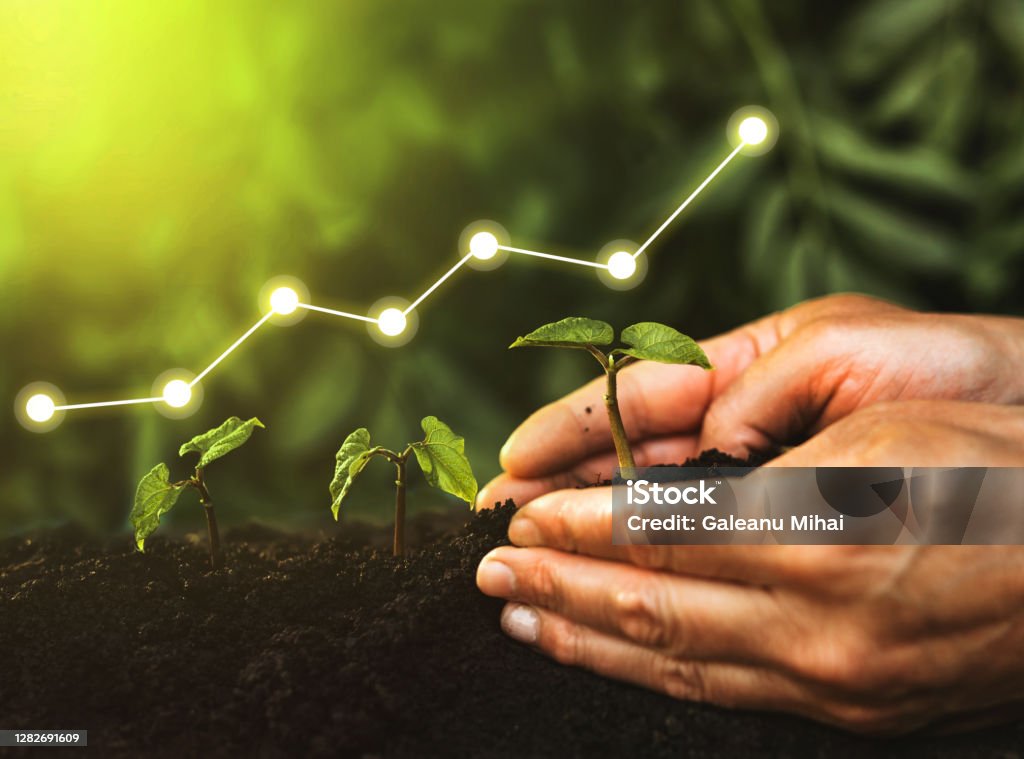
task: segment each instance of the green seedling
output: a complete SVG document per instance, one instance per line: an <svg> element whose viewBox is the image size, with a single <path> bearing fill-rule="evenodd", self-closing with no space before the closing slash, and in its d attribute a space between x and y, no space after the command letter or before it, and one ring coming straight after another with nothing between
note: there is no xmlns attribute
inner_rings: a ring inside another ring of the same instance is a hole
<svg viewBox="0 0 1024 759"><path fill-rule="evenodd" d="M713 368L704 352L694 340L668 326L653 322L643 322L627 327L622 331L621 340L625 345L606 352L600 349L613 343L614 337L613 327L602 321L578 317L570 317L545 325L512 343L510 348L529 347L554 347L586 350L596 359L606 373L607 385L604 399L621 476L632 477L635 471L635 461L624 427L618 403L617 390L617 376L619 371L637 360L649 360L662 363L692 365L708 370Z"/></svg>
<svg viewBox="0 0 1024 759"><path fill-rule="evenodd" d="M198 436L181 446L178 454L183 457L193 452L200 456L192 476L182 481L170 482L168 467L163 463L158 464L143 477L138 486L130 518L135 531L136 545L139 551L144 551L144 540L157 529L161 516L173 508L182 492L189 488L195 490L204 509L208 529L211 565L215 569L223 565L218 526L212 500L204 478L205 469L209 464L243 445L249 438L256 427L265 427L258 419L254 418L244 422L237 417L231 417L218 427Z"/></svg>
<svg viewBox="0 0 1024 759"><path fill-rule="evenodd" d="M356 478L374 456L379 456L393 463L396 468L395 520L393 550L394 556L403 556L405 548L404 524L406 507L407 463L410 455L414 455L426 479L430 485L464 500L472 506L477 494L478 486L469 461L464 452L465 442L444 423L431 415L420 422L425 435L423 440L409 444L401 453L378 446L371 447L370 434L366 428L359 428L348 436L337 453L335 473L330 485L332 500L332 512L337 522L341 505Z"/></svg>

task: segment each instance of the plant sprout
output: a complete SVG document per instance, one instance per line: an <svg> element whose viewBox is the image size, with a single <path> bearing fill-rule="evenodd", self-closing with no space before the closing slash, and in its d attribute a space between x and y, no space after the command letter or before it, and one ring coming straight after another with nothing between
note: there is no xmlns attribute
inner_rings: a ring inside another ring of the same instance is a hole
<svg viewBox="0 0 1024 759"><path fill-rule="evenodd" d="M478 485L464 451L464 439L456 434L444 423L430 415L420 422L425 435L423 440L409 444L402 452L396 452L379 446L370 447L370 434L366 428L359 428L348 436L337 453L335 473L329 489L332 497L332 512L337 522L341 505L356 478L375 455L394 463L396 470L395 523L394 531L393 556L404 555L405 545L404 525L406 505L407 461L413 453L429 485L465 500L472 506L476 497Z"/></svg>
<svg viewBox="0 0 1024 759"><path fill-rule="evenodd" d="M615 348L607 352L600 350L614 341L614 331L612 326L602 321L578 317L569 317L563 320L545 325L512 343L510 348L529 347L554 347L586 350L596 359L606 373L607 387L604 399L621 476L630 478L635 471L635 462L624 427L617 399L617 375L620 370L638 360L649 360L663 363L699 366L708 371L713 368L704 352L694 340L668 326L653 322L643 322L627 327L622 331L621 340L627 347Z"/></svg>
<svg viewBox="0 0 1024 759"><path fill-rule="evenodd" d="M223 565L218 526L213 504L204 476L206 466L244 444L249 439L255 427L265 427L256 417L244 422L237 417L231 417L218 427L198 436L181 446L178 454L183 457L190 453L196 453L200 456L193 475L187 479L176 482L170 482L168 467L163 463L158 464L143 477L138 486L130 518L135 531L136 546L140 552L144 551L144 540L157 529L161 516L173 508L182 492L189 488L195 490L204 509L208 529L211 566L216 569Z"/></svg>

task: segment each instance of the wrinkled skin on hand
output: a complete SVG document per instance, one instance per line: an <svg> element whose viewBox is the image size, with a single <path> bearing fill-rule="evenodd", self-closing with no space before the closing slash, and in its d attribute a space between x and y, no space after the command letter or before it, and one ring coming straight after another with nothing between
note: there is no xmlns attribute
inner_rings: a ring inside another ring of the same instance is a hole
<svg viewBox="0 0 1024 759"><path fill-rule="evenodd" d="M481 506L509 496L524 504L509 528L513 546L497 549L482 560L477 581L484 593L509 599L501 621L506 633L560 661L684 698L737 707L783 710L863 732L900 732L935 724L951 730L1024 712L1024 546L612 546L610 489L566 489L610 474L615 464L606 422L585 407L600 407L601 385L595 382L537 412L515 432L503 450L504 472L481 493ZM717 371L706 373L687 368L643 363L622 372L619 400L639 465L680 461L712 446L740 455L798 442L771 466L1024 466L1024 415L1023 328L1012 318L923 315L860 296L836 296L804 304L703 343Z"/></svg>

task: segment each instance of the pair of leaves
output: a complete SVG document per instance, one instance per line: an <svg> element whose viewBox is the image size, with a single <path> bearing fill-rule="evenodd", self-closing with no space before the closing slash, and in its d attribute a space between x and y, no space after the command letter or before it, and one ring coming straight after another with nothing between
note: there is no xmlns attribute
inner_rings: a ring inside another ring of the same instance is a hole
<svg viewBox="0 0 1024 759"><path fill-rule="evenodd" d="M465 440L434 416L427 416L420 422L425 435L424 439L409 446L429 484L434 487L464 500L472 505L476 497L478 486L469 461L465 454ZM348 436L337 453L335 472L330 488L332 499L332 513L337 521L341 504L348 494L355 479L375 454L397 459L400 455L381 447L371 447L369 431L360 427Z"/></svg>
<svg viewBox="0 0 1024 759"><path fill-rule="evenodd" d="M201 456L196 468L202 468L244 444L250 437L255 428L265 428L258 418L252 418L244 422L237 417L231 417L218 427L198 436L181 446L178 456L184 456L188 453L197 453Z"/></svg>
<svg viewBox="0 0 1024 759"><path fill-rule="evenodd" d="M663 363L693 365L708 369L712 367L705 353L693 339L666 325L654 322L640 322L622 330L621 340L628 347L615 349L610 353ZM524 347L560 347L584 349L610 345L614 339L614 330L607 322L579 317L569 317L560 321L545 325L512 343L511 348Z"/></svg>
<svg viewBox="0 0 1024 759"><path fill-rule="evenodd" d="M160 463L143 476L137 489L130 517L135 533L136 547L143 552L145 539L158 528L161 516L173 509L184 489L195 486L194 479L176 483L170 482L168 466ZM256 417L244 422L237 417L231 417L218 427L198 436L181 446L178 455L183 456L189 453L197 453L201 456L197 465L198 470L243 445L249 439L255 427L265 427Z"/></svg>

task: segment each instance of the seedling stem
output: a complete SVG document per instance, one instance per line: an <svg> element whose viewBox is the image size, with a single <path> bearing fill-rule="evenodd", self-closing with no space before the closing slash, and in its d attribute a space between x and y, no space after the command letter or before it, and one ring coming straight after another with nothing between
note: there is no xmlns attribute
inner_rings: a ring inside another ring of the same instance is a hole
<svg viewBox="0 0 1024 759"><path fill-rule="evenodd" d="M477 494L477 484L469 462L464 453L464 439L456 434L445 424L431 415L421 421L425 439L410 444L400 453L378 446L371 446L369 430L361 427L349 434L336 455L335 473L329 487L332 498L332 513L337 521L341 504L347 495L355 479L374 456L381 456L396 466L395 518L393 548L393 555L400 558L405 552L405 525L408 459L414 455L429 484L464 500L472 506Z"/></svg>

